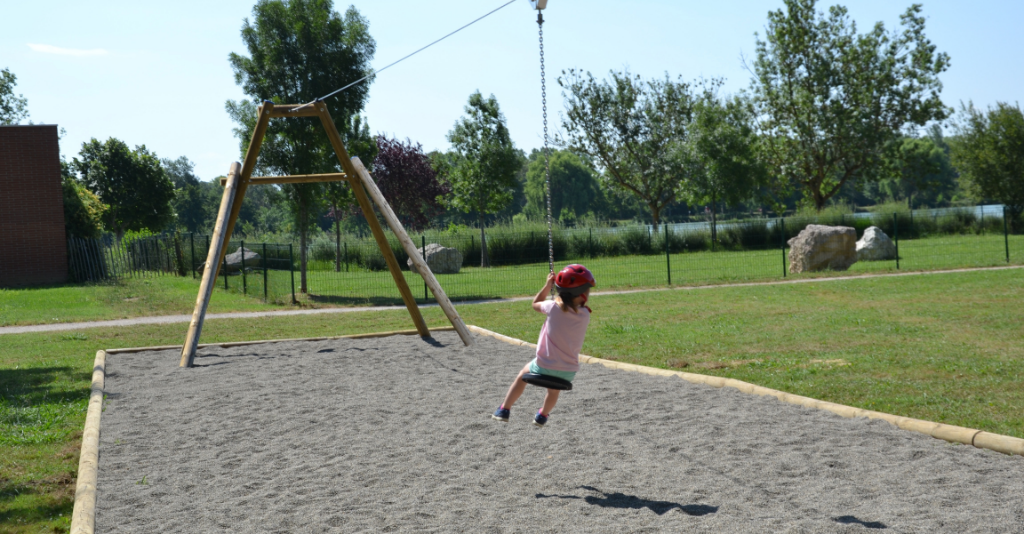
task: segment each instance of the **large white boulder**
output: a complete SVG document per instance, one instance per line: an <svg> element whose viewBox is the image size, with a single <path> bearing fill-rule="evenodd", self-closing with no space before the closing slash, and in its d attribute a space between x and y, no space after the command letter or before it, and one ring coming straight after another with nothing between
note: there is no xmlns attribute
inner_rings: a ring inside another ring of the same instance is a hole
<svg viewBox="0 0 1024 534"><path fill-rule="evenodd" d="M418 249L431 271L435 274L454 274L460 271L463 260L463 256L457 249L444 247L435 243L431 243L422 248ZM416 267L411 258L406 261L411 271L421 274Z"/></svg>
<svg viewBox="0 0 1024 534"><path fill-rule="evenodd" d="M789 269L791 273L818 271L829 269L839 271L845 270L857 261L856 248L856 231L853 227L816 225L812 224L808 226L795 237L788 241L790 248L790 264Z"/></svg>
<svg viewBox="0 0 1024 534"><path fill-rule="evenodd" d="M868 261L891 260L896 259L896 248L894 242L879 228L875 226L871 226L865 230L861 239L856 242L856 252L858 261Z"/></svg>

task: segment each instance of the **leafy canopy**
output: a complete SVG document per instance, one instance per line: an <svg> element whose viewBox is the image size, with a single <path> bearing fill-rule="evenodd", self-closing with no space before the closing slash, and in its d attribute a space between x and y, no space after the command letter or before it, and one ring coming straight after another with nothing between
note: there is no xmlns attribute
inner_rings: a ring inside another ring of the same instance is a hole
<svg viewBox="0 0 1024 534"><path fill-rule="evenodd" d="M827 14L816 11L816 0L785 0L786 9L770 12L765 42L758 39L752 86L768 162L784 184L804 190L805 198L819 210L848 182L877 180L884 175L884 157L893 155L904 128L946 118L949 112L939 98L942 85L937 76L949 67L949 55L936 52L936 47L924 36L925 22L919 3L911 6L901 17L901 30L889 33L879 22L868 33L860 34L843 6L832 6Z"/></svg>
<svg viewBox="0 0 1024 534"><path fill-rule="evenodd" d="M148 151L144 145L131 150L123 141L113 138L102 143L94 138L83 144L79 157L73 161L74 169L80 174L82 183L108 206L103 215L104 224L107 229L115 232L120 240L126 232L143 230L162 231L172 219L171 201L174 197L174 187L156 155Z"/></svg>
<svg viewBox="0 0 1024 534"><path fill-rule="evenodd" d="M558 78L567 104L563 124L567 133L564 143L571 149L591 157L602 169L604 179L613 186L631 192L648 207L656 227L659 223L661 210L676 200L680 185L685 178L685 166L682 158L667 157L681 150L689 135L688 127L692 119L694 100L689 84L668 79L644 81L626 72L611 72L609 81L597 81L591 74L571 69Z"/></svg>
<svg viewBox="0 0 1024 534"><path fill-rule="evenodd" d="M466 116L462 117L448 134L447 138L454 150L447 163L441 169L452 190L449 199L450 205L467 213L474 211L481 217L500 211L511 201L516 184L516 174L520 164L519 154L514 146L496 98L492 95L485 99L479 91L472 94L465 109Z"/></svg>
<svg viewBox="0 0 1024 534"><path fill-rule="evenodd" d="M578 155L566 150L556 150L550 154L551 213L554 221L573 221L588 214L596 216L603 213L603 207L606 202L595 172L588 163ZM543 156L539 154L529 162L526 178L525 194L527 202L524 211L527 217L534 220L545 220L547 213L547 207L545 191L545 164Z"/></svg>
<svg viewBox="0 0 1024 534"><path fill-rule="evenodd" d="M766 173L759 159L752 111L749 101L741 97L723 98L716 93L720 82L713 81L704 87L704 91L694 105L694 118L689 131L689 139L679 156L684 160L687 168L687 179L680 184L681 197L693 205L710 205L714 215L719 202L732 206L751 199L765 180Z"/></svg>
<svg viewBox="0 0 1024 534"><path fill-rule="evenodd" d="M0 125L15 125L28 118L29 114L27 108L27 99L20 94L14 95L14 87L18 78L6 68L0 71Z"/></svg>
<svg viewBox="0 0 1024 534"><path fill-rule="evenodd" d="M426 227L430 219L443 211L443 200L451 191L451 187L446 183L440 182L428 156L424 153L420 144L408 140L404 142L379 134L376 144L379 151L373 163L373 176L381 192L402 222L413 230L421 230Z"/></svg>
<svg viewBox="0 0 1024 534"><path fill-rule="evenodd" d="M1000 102L996 106L984 112L975 108L973 104L963 105L955 124L959 139L953 144L953 163L960 172L963 182L970 193L978 199L991 199L1003 203L1015 225L1015 232L1022 228L1021 216L1024 211L1024 115L1019 107Z"/></svg>

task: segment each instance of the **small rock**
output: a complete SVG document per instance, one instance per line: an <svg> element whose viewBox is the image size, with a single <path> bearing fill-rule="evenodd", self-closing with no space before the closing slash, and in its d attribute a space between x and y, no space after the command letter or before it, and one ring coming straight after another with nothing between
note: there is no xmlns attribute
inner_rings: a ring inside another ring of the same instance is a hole
<svg viewBox="0 0 1024 534"><path fill-rule="evenodd" d="M865 230L861 240L856 242L857 261L868 261L891 260L896 259L896 248L894 242L879 228L875 226L871 226Z"/></svg>

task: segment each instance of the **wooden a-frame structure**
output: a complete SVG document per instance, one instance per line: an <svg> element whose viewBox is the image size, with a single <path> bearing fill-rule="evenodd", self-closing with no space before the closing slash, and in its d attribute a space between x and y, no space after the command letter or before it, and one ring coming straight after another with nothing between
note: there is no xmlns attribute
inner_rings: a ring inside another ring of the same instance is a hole
<svg viewBox="0 0 1024 534"><path fill-rule="evenodd" d="M430 337L429 331L392 250L375 215L367 193L377 205L388 224L419 271L442 309L466 346L472 345L471 335L462 320L360 160L349 156L327 107L322 101L305 104L276 105L267 100L260 107L257 121L243 164L233 163L224 184L224 190L195 307L181 355L180 367L192 367L204 320L216 278L224 258L248 186L258 184L303 183L347 180L377 242L420 336ZM270 118L319 117L345 173L267 177L251 177Z"/></svg>

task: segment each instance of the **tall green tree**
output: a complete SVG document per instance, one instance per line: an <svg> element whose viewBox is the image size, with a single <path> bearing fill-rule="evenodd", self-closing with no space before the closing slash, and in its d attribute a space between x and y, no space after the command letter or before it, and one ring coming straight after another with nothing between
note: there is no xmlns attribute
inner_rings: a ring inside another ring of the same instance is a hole
<svg viewBox="0 0 1024 534"><path fill-rule="evenodd" d="M29 117L27 106L27 99L23 95L14 93L14 88L18 78L6 68L0 71L0 125L14 125Z"/></svg>
<svg viewBox="0 0 1024 534"><path fill-rule="evenodd" d="M99 198L78 181L71 163L62 158L61 164L63 207L66 232L71 236L83 238L94 238L100 236L103 226L103 215L107 207L101 202Z"/></svg>
<svg viewBox="0 0 1024 534"><path fill-rule="evenodd" d="M466 213L476 212L481 235L481 267L489 267L484 226L485 215L499 212L511 202L516 185L516 175L521 165L520 153L515 149L496 98L492 95L485 99L478 90L470 96L465 111L466 115L457 122L447 137L453 148L446 163L435 167L452 188L448 204Z"/></svg>
<svg viewBox="0 0 1024 534"><path fill-rule="evenodd" d="M79 157L73 161L74 168L81 177L81 182L107 206L103 216L105 228L114 232L120 241L125 232L142 230L161 231L174 219L170 203L174 198L174 186L156 155L148 151L144 145L131 150L123 141L113 138L102 143L94 138L83 144Z"/></svg>
<svg viewBox="0 0 1024 534"><path fill-rule="evenodd" d="M578 155L566 150L554 150L550 156L551 217L556 221L575 220L588 214L598 216L603 213L606 202L598 180L597 172L582 158ZM545 188L545 159L539 152L531 161L527 170L525 191L527 203L524 212L529 219L540 220L546 219L547 211Z"/></svg>
<svg viewBox="0 0 1024 534"><path fill-rule="evenodd" d="M371 73L370 62L375 52L375 43L369 33L368 22L354 7L349 7L343 16L334 11L331 0L261 0L254 6L252 21L245 19L240 35L249 53L248 57L233 53L229 57L236 82L251 99L247 101L227 101L228 114L240 125L236 130L244 154L256 121L258 104L266 99L278 103L301 103L310 102ZM319 121L315 119L300 118L270 121L257 166L265 173L286 175L340 172L340 165ZM300 286L302 293L308 290L306 271L308 234L326 201L323 184L292 184L282 187L293 213L300 240ZM349 130L354 117L364 108L369 88L368 82L350 88L324 101L341 130Z"/></svg>
<svg viewBox="0 0 1024 534"><path fill-rule="evenodd" d="M694 117L688 141L677 157L682 158L687 168L686 179L680 185L680 196L692 205L706 205L710 208L712 240L717 240L717 210L720 203L733 206L752 199L765 181L766 173L760 160L757 145L758 141L754 131L753 111L748 100L742 97L723 98L716 93L720 82L713 82L708 85L694 107Z"/></svg>
<svg viewBox="0 0 1024 534"><path fill-rule="evenodd" d="M668 79L644 81L626 72L611 72L611 80L598 82L591 74L571 69L558 78L567 104L563 123L567 136L564 142L572 150L588 155L601 167L603 178L612 186L632 193L649 209L655 229L659 225L661 210L676 201L680 185L685 178L685 167L682 159L667 156L679 152L686 142L695 100L689 84Z"/></svg>
<svg viewBox="0 0 1024 534"><path fill-rule="evenodd" d="M936 52L936 47L925 37L925 21L919 4L912 5L901 17L901 30L888 32L880 21L868 33L860 34L843 6L831 6L827 14L816 11L816 0L785 0L785 9L769 12L765 41L757 40L752 87L768 162L784 185L803 190L806 199L819 210L849 182L874 181L885 176L885 158L894 158L904 128L946 118L949 112L939 98L942 85L937 76L948 68L949 55Z"/></svg>
<svg viewBox="0 0 1024 534"><path fill-rule="evenodd" d="M172 206L178 226L184 228L189 232L201 232L207 222L211 217L210 206L208 195L199 179L194 175L194 164L184 155L175 160L163 159L162 164L168 177L174 185L175 195Z"/></svg>
<svg viewBox="0 0 1024 534"><path fill-rule="evenodd" d="M943 140L940 129L936 124L925 137L907 137L900 141L896 160L892 161L892 176L878 182L878 190L889 199L907 201L908 208L914 209L915 205L936 205L948 202L955 194L957 173L951 163L949 146Z"/></svg>
<svg viewBox="0 0 1024 534"><path fill-rule="evenodd" d="M971 104L963 105L954 125L959 136L953 145L953 163L960 173L967 190L978 200L991 199L1005 204L1009 219L1013 222L1015 232L1021 231L1024 227L1021 216L1024 211L1024 116L1019 106L998 102L995 107L982 112Z"/></svg>

